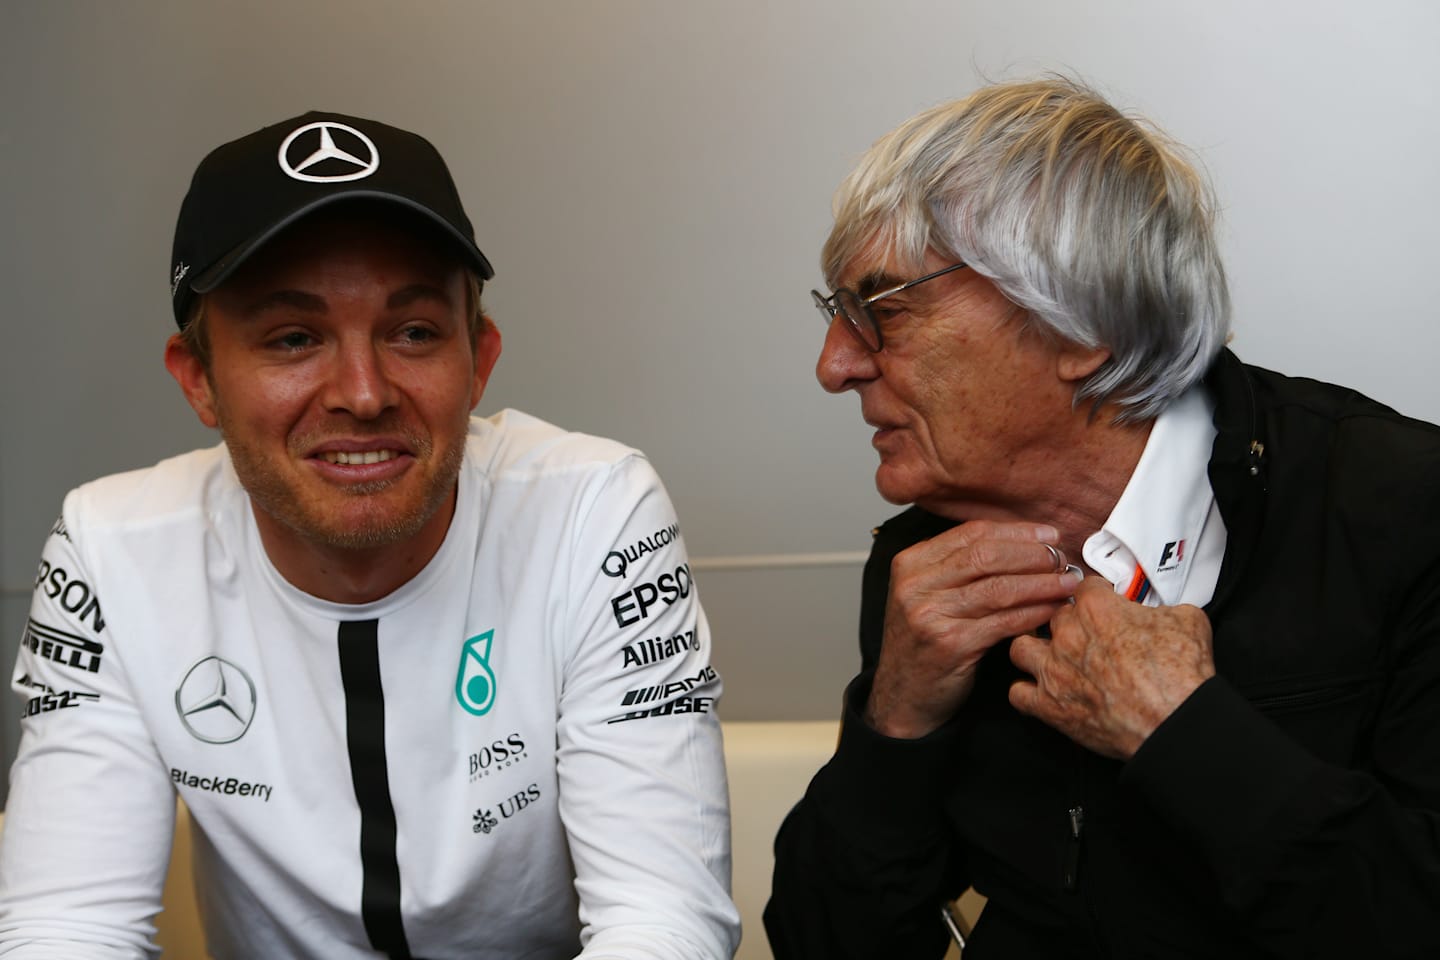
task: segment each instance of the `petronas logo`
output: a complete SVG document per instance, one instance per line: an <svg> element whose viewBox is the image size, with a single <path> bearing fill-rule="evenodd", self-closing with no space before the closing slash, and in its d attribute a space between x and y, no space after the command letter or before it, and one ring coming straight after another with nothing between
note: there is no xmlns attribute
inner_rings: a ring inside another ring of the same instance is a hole
<svg viewBox="0 0 1440 960"><path fill-rule="evenodd" d="M488 662L494 630L490 630L464 641L462 649L456 684L456 697L461 707L472 715L483 716L489 711L495 700L497 687L495 675Z"/></svg>

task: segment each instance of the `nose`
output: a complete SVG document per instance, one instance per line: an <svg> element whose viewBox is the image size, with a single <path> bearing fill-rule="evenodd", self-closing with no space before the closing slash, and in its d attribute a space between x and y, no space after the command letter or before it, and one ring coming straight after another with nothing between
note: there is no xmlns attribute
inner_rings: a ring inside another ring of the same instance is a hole
<svg viewBox="0 0 1440 960"><path fill-rule="evenodd" d="M829 324L816 367L816 378L827 392L837 393L856 388L862 383L878 376L875 355L865 347L848 327L847 321L842 317L837 317Z"/></svg>
<svg viewBox="0 0 1440 960"><path fill-rule="evenodd" d="M387 371L381 346L366 338L356 338L336 345L327 379L323 401L328 411L346 412L359 419L367 420L376 418L398 402L397 390Z"/></svg>

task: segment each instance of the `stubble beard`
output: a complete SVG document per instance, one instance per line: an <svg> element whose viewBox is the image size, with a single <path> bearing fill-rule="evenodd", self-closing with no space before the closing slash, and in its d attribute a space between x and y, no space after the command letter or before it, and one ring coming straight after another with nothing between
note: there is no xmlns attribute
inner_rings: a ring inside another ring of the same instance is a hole
<svg viewBox="0 0 1440 960"><path fill-rule="evenodd" d="M367 510L357 518L340 519L324 512L324 498L307 498L299 483L269 457L237 435L226 416L217 410L218 426L239 480L255 507L306 540L320 546L350 550L362 550L402 543L419 534L455 490L464 454L464 439L445 448L417 501L409 508ZM416 466L429 462L434 455L434 444L431 438L400 427L382 430L386 436L401 436L415 457ZM406 477L329 488L337 496L347 498L380 497ZM289 440L286 447L292 461L300 459L294 451L312 448L324 434L300 435Z"/></svg>

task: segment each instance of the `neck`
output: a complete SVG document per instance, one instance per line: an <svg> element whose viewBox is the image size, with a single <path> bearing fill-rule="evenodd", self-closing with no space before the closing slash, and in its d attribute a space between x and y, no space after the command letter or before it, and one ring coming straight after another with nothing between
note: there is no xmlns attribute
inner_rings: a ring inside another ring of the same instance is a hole
<svg viewBox="0 0 1440 960"><path fill-rule="evenodd" d="M1133 474L1150 435L1154 420L1128 424L1113 423L1114 409L1101 408L1092 419L1086 411L1075 411L1067 429L1059 431L1056 442L1024 452L1010 465L1007 481L984 491L957 492L918 503L930 512L958 520L979 519L1047 523L1060 531L1059 545L1071 563L1081 564L1081 550L1086 539L1101 528L1110 515Z"/></svg>
<svg viewBox="0 0 1440 960"><path fill-rule="evenodd" d="M252 504L252 510L266 554L279 573L296 588L321 599L337 603L360 604L381 599L413 579L432 559L442 544L455 511L456 497L454 492L416 534L398 542L362 547L344 547L299 537L294 531Z"/></svg>

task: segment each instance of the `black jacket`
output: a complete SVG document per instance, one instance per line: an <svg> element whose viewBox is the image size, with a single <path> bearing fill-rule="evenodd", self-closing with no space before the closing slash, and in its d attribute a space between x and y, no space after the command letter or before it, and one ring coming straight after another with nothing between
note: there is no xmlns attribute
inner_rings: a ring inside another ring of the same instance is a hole
<svg viewBox="0 0 1440 960"><path fill-rule="evenodd" d="M890 562L898 552L953 525L914 508L880 527L865 573L861 621L862 671L848 690L840 745L779 831L773 894L764 919L777 959L940 957L946 941L937 906L972 885L989 898L965 960L1044 958L1440 957L1440 428L1406 418L1350 390L1244 366L1226 350L1208 375L1218 431L1208 472L1229 537L1215 596L1209 606L1218 676L1203 685L1124 763L1094 755L1008 705L1006 689L1018 675L1003 644L984 657L972 698L946 726L917 741L889 740L860 720L880 646ZM1071 810L1082 811L1076 839Z"/></svg>

